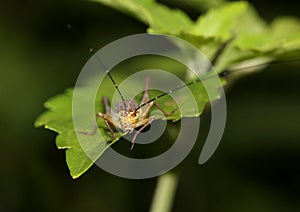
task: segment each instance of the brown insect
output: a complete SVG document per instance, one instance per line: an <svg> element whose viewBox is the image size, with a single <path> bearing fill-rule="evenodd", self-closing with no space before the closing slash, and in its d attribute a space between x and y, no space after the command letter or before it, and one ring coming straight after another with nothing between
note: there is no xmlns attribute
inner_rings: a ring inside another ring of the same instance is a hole
<svg viewBox="0 0 300 212"><path fill-rule="evenodd" d="M96 115L96 122L100 118L102 118L111 134L111 139L109 143L113 141L115 137L115 133L111 127L111 125L116 128L120 129L124 132L131 133L137 128L138 128L133 137L131 141L132 145L131 144L131 149L133 149L135 141L138 135L148 126L156 119L155 116L149 116L150 110L155 105L165 116L169 116L173 114L175 110L170 113L166 113L153 99L149 100L148 87L149 89L149 78L145 78L145 85L143 97L139 106L134 99L129 100L125 100L121 94L122 101L116 104L115 109L112 111L108 101L107 97L103 96L102 100L105 107L105 113L98 112ZM92 134L96 132L97 128L96 124L93 132L87 134ZM116 88L119 92L118 86L113 82Z"/></svg>

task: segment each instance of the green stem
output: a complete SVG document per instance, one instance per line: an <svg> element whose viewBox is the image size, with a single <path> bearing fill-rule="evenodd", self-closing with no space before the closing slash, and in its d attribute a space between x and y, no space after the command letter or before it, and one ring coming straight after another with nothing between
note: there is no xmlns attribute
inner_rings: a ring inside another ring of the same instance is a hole
<svg viewBox="0 0 300 212"><path fill-rule="evenodd" d="M165 174L160 176L157 183L155 191L150 210L150 212L167 212L171 211L175 194L178 182L178 177L177 173L171 172L169 172Z"/></svg>

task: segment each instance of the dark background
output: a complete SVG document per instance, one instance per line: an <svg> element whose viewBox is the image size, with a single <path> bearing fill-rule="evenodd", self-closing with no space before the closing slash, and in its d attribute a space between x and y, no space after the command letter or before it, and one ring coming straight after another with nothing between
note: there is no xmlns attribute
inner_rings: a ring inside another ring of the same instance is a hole
<svg viewBox="0 0 300 212"><path fill-rule="evenodd" d="M86 42L97 48L124 36L144 32L147 27L134 19L99 4L89 2L65 1L43 1L26 0L1 2L0 13L0 94L1 98L0 111L1 168L0 181L0 211L81 211L85 210L102 211L148 211L157 179L135 180L123 179L109 174L94 166L76 181L71 178L65 161L65 151L56 149L54 132L33 128L34 119L44 111L43 104L50 96L63 92L65 88L74 86L77 77L83 65L91 57L85 46ZM197 162L202 144L198 144L191 153L179 166L180 178L173 209L179 211L300 211L300 141L300 133L299 64L276 64L264 71L246 76L237 81L227 90L228 120L222 141L214 156L204 165L199 166ZM270 20L279 15L298 15L300 8L297 3L290 1L279 2L252 1L264 19ZM78 34L70 33L63 24L64 19L73 24ZM191 8L183 7L193 18L200 14ZM209 121L204 119L204 125L208 126ZM165 0L170 6L175 3Z"/></svg>

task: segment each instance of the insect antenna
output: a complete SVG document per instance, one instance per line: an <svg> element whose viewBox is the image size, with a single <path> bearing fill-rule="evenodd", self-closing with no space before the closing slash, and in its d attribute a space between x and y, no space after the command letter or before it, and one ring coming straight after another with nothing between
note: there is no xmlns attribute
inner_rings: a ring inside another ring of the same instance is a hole
<svg viewBox="0 0 300 212"><path fill-rule="evenodd" d="M184 85L180 86L168 91L168 92L163 93L151 99L137 107L136 110L138 110L144 106L162 97L172 93L176 91L189 86L200 82L204 80L207 80L212 78L216 76L214 75L209 75L211 76L203 77L205 78L195 80L188 83ZM219 77L223 77L231 73L232 72L226 71L224 71L218 74Z"/></svg>
<svg viewBox="0 0 300 212"><path fill-rule="evenodd" d="M87 44L85 42L85 45L88 50L97 60L105 71L107 75L108 75L110 79L117 91L124 105L124 108L126 108L125 100L117 84L111 75L109 70L108 69L102 61L97 55L93 48ZM77 34L79 33L72 27L72 25L63 21L66 27L79 39L81 37Z"/></svg>
<svg viewBox="0 0 300 212"><path fill-rule="evenodd" d="M237 72L244 70L256 68L263 67L267 65L275 64L290 63L295 63L300 62L299 58L297 59L293 59L281 61L277 60L272 61L258 64L256 65L232 69L223 71L217 74L219 78L220 77L224 77ZM144 106L162 97L170 94L176 91L194 84L201 82L201 81L210 79L216 76L214 75L208 75L208 76L201 78L203 79L198 79L190 82L186 84L173 89L167 92L161 94L151 99L137 107L136 110L138 110ZM220 51L217 52L217 57L219 57L221 55ZM210 65L209 70L214 66L212 65ZM212 60L216 62L218 58L215 60Z"/></svg>
<svg viewBox="0 0 300 212"><path fill-rule="evenodd" d="M294 63L299 63L300 61L298 57L297 59L281 60L275 60L267 62L265 62L251 66L242 67L236 68L231 68L229 72L234 72L244 70L255 68L257 68L269 65L276 64Z"/></svg>

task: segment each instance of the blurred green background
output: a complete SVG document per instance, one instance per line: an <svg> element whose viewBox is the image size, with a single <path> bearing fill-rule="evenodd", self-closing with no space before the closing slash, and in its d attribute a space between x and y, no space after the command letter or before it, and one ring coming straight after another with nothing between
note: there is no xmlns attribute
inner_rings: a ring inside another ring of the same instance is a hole
<svg viewBox="0 0 300 212"><path fill-rule="evenodd" d="M34 128L33 124L38 115L44 111L43 104L51 96L63 92L65 88L74 86L77 77L83 65L91 57L85 45L87 43L97 48L124 36L144 32L147 27L130 17L96 3L77 1L48 1L26 0L1 2L0 13L0 95L2 99L0 106L1 142L0 211L81 211L85 210L102 211L148 211L157 179L137 180L124 179L108 174L95 166L77 180L71 180L65 160L64 150L57 150L54 142L56 134L50 131ZM206 164L199 166L197 163L202 144L197 144L189 156L176 168L180 170L180 179L172 211L300 211L300 134L299 63L289 64L273 65L265 71L246 76L233 83L227 90L228 120L221 144L214 155ZM264 18L270 20L278 15L299 15L300 7L297 3L289 0L279 3L257 0L252 2ZM65 28L63 20L72 24L78 32L76 36ZM182 8L194 18L200 13L187 6ZM209 120L204 117L201 125L209 127ZM171 1L163 0L170 6L179 5Z"/></svg>

